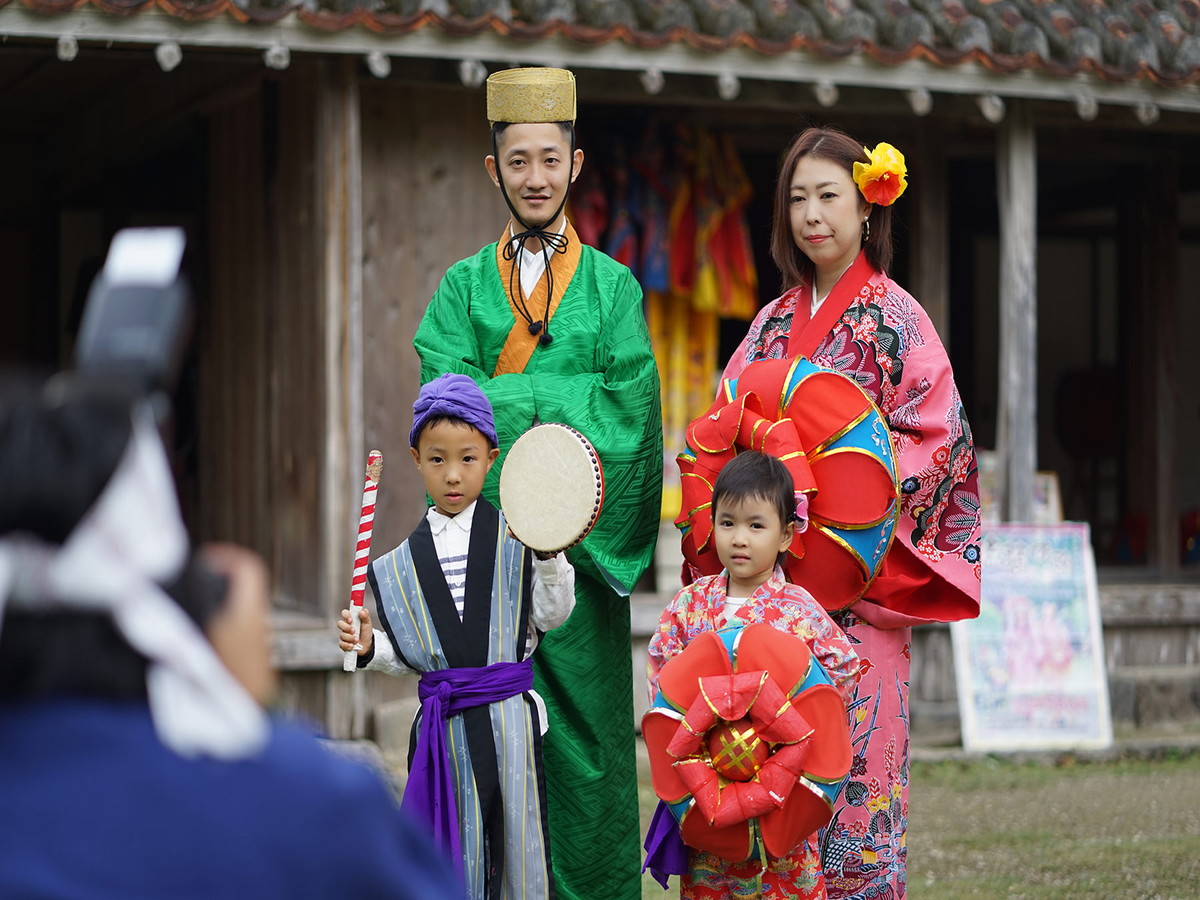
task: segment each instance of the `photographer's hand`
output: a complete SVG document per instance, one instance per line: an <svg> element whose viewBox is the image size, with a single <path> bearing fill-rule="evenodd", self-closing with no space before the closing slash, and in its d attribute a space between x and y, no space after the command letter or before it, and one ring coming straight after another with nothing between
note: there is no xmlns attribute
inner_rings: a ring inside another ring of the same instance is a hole
<svg viewBox="0 0 1200 900"><path fill-rule="evenodd" d="M271 662L271 641L269 577L264 560L255 551L230 543L204 544L198 551L204 565L227 580L228 588L224 603L208 622L205 631L219 658L255 700L267 706L273 698L277 687L277 676Z"/></svg>

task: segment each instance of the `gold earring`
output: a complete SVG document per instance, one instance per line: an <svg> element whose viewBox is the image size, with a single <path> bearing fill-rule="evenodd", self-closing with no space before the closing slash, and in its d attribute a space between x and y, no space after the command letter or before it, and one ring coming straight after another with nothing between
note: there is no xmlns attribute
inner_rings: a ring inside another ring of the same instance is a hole
<svg viewBox="0 0 1200 900"><path fill-rule="evenodd" d="M869 242L870 236L870 223L869 217L864 219L863 224L863 233L862 242L865 243Z"/></svg>

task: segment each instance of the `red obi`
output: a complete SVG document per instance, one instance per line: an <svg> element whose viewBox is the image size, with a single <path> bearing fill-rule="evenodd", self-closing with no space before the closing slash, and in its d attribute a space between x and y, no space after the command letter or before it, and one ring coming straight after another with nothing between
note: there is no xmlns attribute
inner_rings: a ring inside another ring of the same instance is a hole
<svg viewBox="0 0 1200 900"><path fill-rule="evenodd" d="M751 857L758 839L768 855L785 856L830 820L835 800L847 778L852 759L849 728L842 699L803 639L767 625L755 624L702 633L660 670L657 700L643 717L642 728L649 755L653 788L675 816L684 843L736 863Z"/></svg>
<svg viewBox="0 0 1200 900"><path fill-rule="evenodd" d="M849 377L801 359L760 359L749 364L736 379L725 379L720 396L705 415L693 421L687 429L687 448L677 459L681 474L682 505L676 524L681 530L683 555L701 575L718 574L722 567L710 538L713 531L711 502L713 485L722 467L741 450L752 449L778 457L791 472L799 509L807 507L808 525L798 527L783 566L788 581L805 587L828 611L847 608L863 595L879 571L895 531L900 508L896 459L887 423L869 396Z"/></svg>

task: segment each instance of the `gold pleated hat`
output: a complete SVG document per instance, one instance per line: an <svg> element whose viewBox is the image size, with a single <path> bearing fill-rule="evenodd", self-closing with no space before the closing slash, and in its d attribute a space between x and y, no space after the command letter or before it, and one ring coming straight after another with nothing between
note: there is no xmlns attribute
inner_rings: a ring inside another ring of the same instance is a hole
<svg viewBox="0 0 1200 900"><path fill-rule="evenodd" d="M574 122L576 118L576 100L575 77L569 70L549 67L502 69L487 78L487 115L490 125L498 122L515 123L531 123Z"/></svg>

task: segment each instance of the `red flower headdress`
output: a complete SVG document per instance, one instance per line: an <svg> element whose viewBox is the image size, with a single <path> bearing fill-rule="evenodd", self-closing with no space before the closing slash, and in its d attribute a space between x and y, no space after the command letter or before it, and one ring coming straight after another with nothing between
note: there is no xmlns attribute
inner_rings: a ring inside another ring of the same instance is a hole
<svg viewBox="0 0 1200 900"><path fill-rule="evenodd" d="M683 555L699 574L717 574L722 568L711 539L713 530L711 502L713 484L722 467L741 450L753 449L779 457L792 474L798 509L807 508L808 528L797 528L784 565L787 580L806 588L828 610L841 610L861 597L877 574L894 533L899 513L897 467L889 430L878 408L856 383L844 375L800 359L762 359L749 364L738 378L723 381L722 394L705 415L692 422L687 429L687 449L677 457L681 475L682 507L676 525L681 529Z"/></svg>

